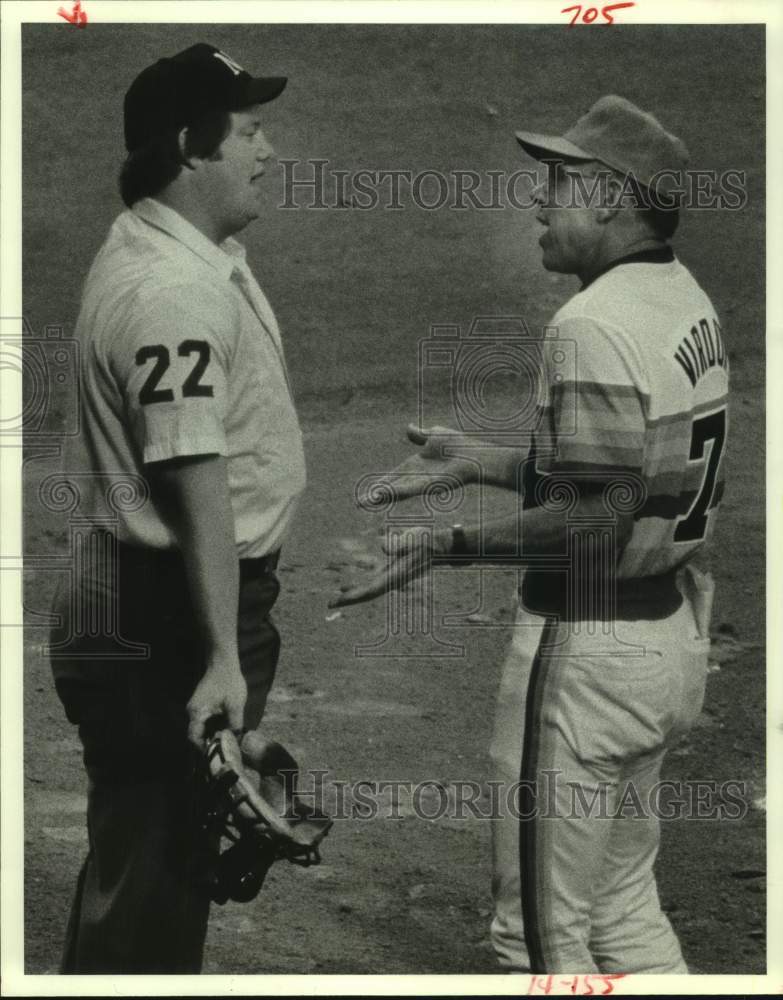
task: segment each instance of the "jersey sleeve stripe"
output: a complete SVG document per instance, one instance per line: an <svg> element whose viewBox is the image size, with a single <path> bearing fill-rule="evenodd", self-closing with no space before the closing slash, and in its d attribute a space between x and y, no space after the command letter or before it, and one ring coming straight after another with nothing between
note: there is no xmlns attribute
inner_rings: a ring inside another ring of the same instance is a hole
<svg viewBox="0 0 783 1000"><path fill-rule="evenodd" d="M557 432L558 438L567 439L579 438L586 441L593 440L604 440L607 436L617 440L624 439L628 441L635 439L641 442L645 437L644 424L637 407L636 414L611 411L603 406L593 409L579 405L577 409L571 413L569 422L561 418Z"/></svg>
<svg viewBox="0 0 783 1000"><path fill-rule="evenodd" d="M643 431L620 429L616 427L612 429L605 429L588 421L582 421L574 435L562 434L556 439L560 450L576 447L594 447L602 450L606 448L640 452L644 451L645 436Z"/></svg>
<svg viewBox="0 0 783 1000"><path fill-rule="evenodd" d="M704 466L700 463L694 463L683 471L682 466L675 470L646 476L647 491L649 496L667 494L676 496L683 491L698 491L704 479Z"/></svg>
<svg viewBox="0 0 783 1000"><path fill-rule="evenodd" d="M629 447L614 446L604 442L597 441L593 443L578 441L569 442L561 438L559 442L558 454L552 462L552 467L560 470L585 466L599 468L628 469L641 470L643 463L643 446Z"/></svg>
<svg viewBox="0 0 783 1000"><path fill-rule="evenodd" d="M666 414L655 418L649 419L647 423L649 428L656 429L663 431L670 425L680 423L687 424L689 434L693 418L718 409L728 404L729 400L728 393L720 397L695 406L691 409L670 414Z"/></svg>
<svg viewBox="0 0 783 1000"><path fill-rule="evenodd" d="M698 490L680 492L677 496L661 494L648 496L642 508L636 515L637 519L650 518L658 518L664 520L670 520L687 515L698 495ZM725 482L717 483L707 510L711 509L719 504L723 497L725 489Z"/></svg>
<svg viewBox="0 0 783 1000"><path fill-rule="evenodd" d="M635 465L623 462L597 461L593 458L585 460L570 457L566 462L558 458L549 466L545 466L545 461L539 463L542 472L546 474L558 475L572 473L609 482L613 476L626 476L630 474L641 476L642 470L641 461Z"/></svg>
<svg viewBox="0 0 783 1000"><path fill-rule="evenodd" d="M633 385L628 384L608 383L589 381L583 382L568 381L553 385L552 390L553 401L560 395L568 393L575 395L581 400L587 401L595 399L605 406L623 408L626 401L636 402L636 407L630 407L636 412L640 404L645 413L649 407L649 396Z"/></svg>

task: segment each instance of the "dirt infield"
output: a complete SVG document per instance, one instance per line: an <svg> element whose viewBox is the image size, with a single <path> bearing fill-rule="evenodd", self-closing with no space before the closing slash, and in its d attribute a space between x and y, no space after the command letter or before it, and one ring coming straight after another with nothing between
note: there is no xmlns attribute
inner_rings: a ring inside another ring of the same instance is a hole
<svg viewBox="0 0 783 1000"><path fill-rule="evenodd" d="M280 158L328 160L330 169L513 171L527 165L512 137L515 128L564 129L602 93L618 92L651 110L689 143L694 167L745 171L749 203L739 212L689 212L674 244L716 304L729 346L733 392L726 495L709 561L717 582L713 665L704 712L692 734L667 758L666 778L745 783L743 819L664 822L658 873L662 897L692 966L703 973L764 972L764 879L764 29L614 27L594 30L513 26L90 26L82 31L40 24L23 30L24 307L34 333L57 323L71 336L85 271L120 207L115 180L122 148L121 97L134 74L151 60L202 39L218 44L250 69L291 77L284 98L269 107L268 133ZM401 210L281 209L281 175L271 175L266 216L242 235L252 264L279 317L305 431L310 486L280 568L282 589L277 615L285 646L267 719L268 730L310 768L323 770L330 795L344 783L400 781L422 786L419 814L452 795L459 782L485 782L495 690L513 606L513 573L489 573L479 610L477 570L436 574L435 622L446 612L475 612L469 627L439 629L439 639L464 646L464 655L355 656L355 648L384 638L384 603L329 613L326 606L340 580L372 565L380 519L355 510L351 489L364 474L393 467L407 452L401 428L418 412L418 346L434 323L467 326L477 316L517 316L537 328L578 288L575 281L542 270L531 211L423 210L404 197ZM489 944L489 819L423 819L401 799L396 820L377 815L338 822L325 844L323 865L306 871L277 865L255 903L214 908L205 971L219 973L491 973L497 971ZM85 785L78 742L54 695L34 613L46 611L57 574L30 572L25 583L30 616L24 671L25 753L25 971L55 973L73 884L84 848ZM28 556L67 553L68 521L39 504L38 486L58 460L27 451L25 536ZM425 416L449 421L445 397L438 390L424 400ZM68 398L55 398L49 425L67 418Z"/></svg>

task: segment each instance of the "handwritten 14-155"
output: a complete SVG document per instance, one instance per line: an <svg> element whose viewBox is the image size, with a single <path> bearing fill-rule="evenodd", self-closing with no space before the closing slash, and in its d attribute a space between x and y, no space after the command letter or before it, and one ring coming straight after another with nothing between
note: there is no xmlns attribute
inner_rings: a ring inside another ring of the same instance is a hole
<svg viewBox="0 0 783 1000"><path fill-rule="evenodd" d="M606 996L613 992L615 984L625 978L625 974L617 974L558 976L552 974L531 976L526 995L563 995Z"/></svg>

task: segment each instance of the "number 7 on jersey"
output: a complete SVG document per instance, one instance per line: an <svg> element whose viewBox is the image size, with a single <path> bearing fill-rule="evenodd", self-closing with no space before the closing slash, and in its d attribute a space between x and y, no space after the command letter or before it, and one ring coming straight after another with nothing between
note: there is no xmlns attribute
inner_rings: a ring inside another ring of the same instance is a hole
<svg viewBox="0 0 783 1000"><path fill-rule="evenodd" d="M674 533L674 542L697 541L704 538L707 530L707 512L713 498L717 476L726 436L726 410L723 408L693 421L689 458L691 462L706 460L705 472L700 489L688 513L678 524Z"/></svg>

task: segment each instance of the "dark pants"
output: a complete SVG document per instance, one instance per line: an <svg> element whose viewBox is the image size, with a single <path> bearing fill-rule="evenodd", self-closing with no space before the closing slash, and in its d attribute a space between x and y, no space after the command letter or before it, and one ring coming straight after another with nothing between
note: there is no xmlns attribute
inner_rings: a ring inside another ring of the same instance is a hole
<svg viewBox="0 0 783 1000"><path fill-rule="evenodd" d="M198 823L198 801L204 758L188 741L186 705L204 670L204 656L181 562L178 556L120 548L118 591L110 588L118 606L118 633L124 641L149 645L147 660L120 659L107 655L107 636L83 627L85 619L75 608L105 607L107 587L83 578L76 604L63 592L55 608L62 621L52 632L52 645L69 640L51 659L55 683L69 720L78 726L89 780L87 820L90 849L80 873L67 931L62 973L200 973L210 901L197 884L198 859L208 849ZM281 640L268 615L280 591L272 560L242 560L238 628L240 662L249 688L244 724L251 729L259 724L276 667Z"/></svg>

